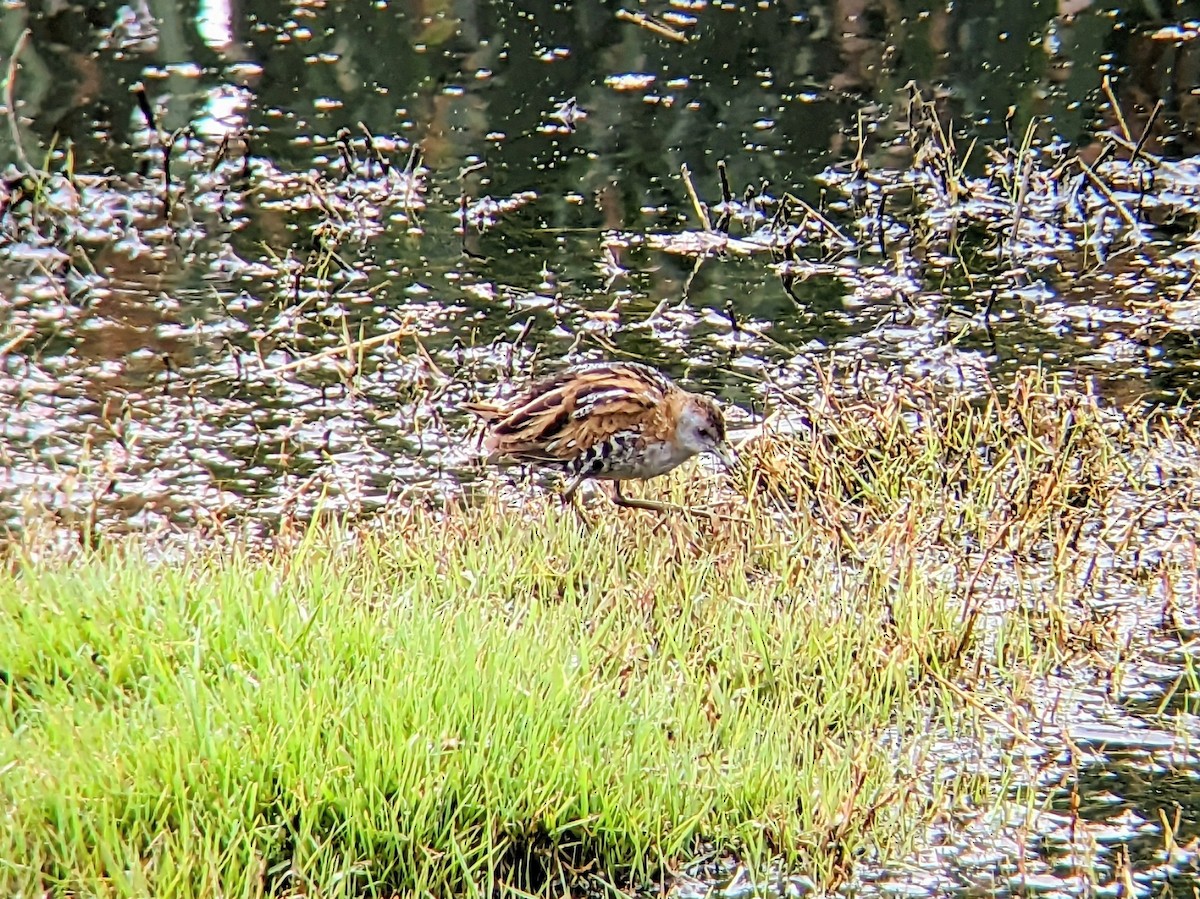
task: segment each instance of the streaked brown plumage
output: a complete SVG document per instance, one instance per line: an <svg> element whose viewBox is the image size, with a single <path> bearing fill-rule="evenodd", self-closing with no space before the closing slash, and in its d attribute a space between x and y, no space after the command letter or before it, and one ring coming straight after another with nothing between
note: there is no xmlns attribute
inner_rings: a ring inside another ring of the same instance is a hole
<svg viewBox="0 0 1200 899"><path fill-rule="evenodd" d="M616 504L661 510L664 504L624 498L619 485L622 480L653 478L666 473L699 452L713 452L730 468L737 459L726 441L724 420L718 405L708 397L687 392L656 370L642 364L623 362L602 362L575 366L538 381L505 403L468 403L463 406L489 423L491 429L485 444L493 461L505 459L557 468L572 478L563 497L568 501L586 478L613 480Z"/></svg>

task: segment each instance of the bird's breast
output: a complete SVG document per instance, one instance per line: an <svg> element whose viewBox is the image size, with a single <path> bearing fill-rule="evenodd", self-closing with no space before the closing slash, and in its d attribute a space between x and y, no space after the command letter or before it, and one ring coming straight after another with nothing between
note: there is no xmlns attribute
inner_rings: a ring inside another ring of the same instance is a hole
<svg viewBox="0 0 1200 899"><path fill-rule="evenodd" d="M691 457L692 453L676 443L652 440L643 442L636 452L628 454L620 461L624 464L613 466L606 476L616 479L650 479L667 473Z"/></svg>

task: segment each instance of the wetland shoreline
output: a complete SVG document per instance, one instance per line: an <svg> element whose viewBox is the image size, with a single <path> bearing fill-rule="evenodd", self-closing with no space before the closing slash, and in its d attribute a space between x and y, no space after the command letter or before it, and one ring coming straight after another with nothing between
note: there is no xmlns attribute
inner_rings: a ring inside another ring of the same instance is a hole
<svg viewBox="0 0 1200 899"><path fill-rule="evenodd" d="M723 482L690 465L664 482L668 498L718 516L595 515L589 530L551 497L496 491L477 505L413 506L359 525L331 520L280 532L273 547L226 546L152 561L144 538L121 538L94 549L55 550L30 531L9 549L0 584L0 628L11 635L3 667L0 751L4 796L0 880L6 892L176 896L321 895L587 892L688 883L689 872L717 879L740 866L765 889L786 874L827 892L853 883L860 865L905 858L926 829L962 807L990 808L1014 798L1014 770L958 767L937 748L947 740L985 747L1038 742L1039 686L1067 666L1110 676L1137 657L1151 633L1122 625L1111 598L1138 589L1160 640L1193 611L1177 600L1196 586L1180 524L1200 452L1196 431L1185 419L1119 411L1032 374L1006 399L979 405L910 383L868 392L831 378L831 393L798 412L808 430L767 430L741 446L747 468Z"/></svg>

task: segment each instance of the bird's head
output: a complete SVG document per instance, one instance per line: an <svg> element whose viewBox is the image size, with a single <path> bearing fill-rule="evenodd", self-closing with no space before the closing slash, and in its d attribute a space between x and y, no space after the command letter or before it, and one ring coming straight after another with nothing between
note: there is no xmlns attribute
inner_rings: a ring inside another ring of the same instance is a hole
<svg viewBox="0 0 1200 899"><path fill-rule="evenodd" d="M726 468L732 470L737 463L737 456L727 441L723 415L717 403L708 397L691 394L681 406L676 428L676 440L693 453L711 452L719 458Z"/></svg>

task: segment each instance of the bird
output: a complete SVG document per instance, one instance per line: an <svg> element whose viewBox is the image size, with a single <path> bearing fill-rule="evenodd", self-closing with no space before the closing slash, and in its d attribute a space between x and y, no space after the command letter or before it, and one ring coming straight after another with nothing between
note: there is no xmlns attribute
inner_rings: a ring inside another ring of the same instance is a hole
<svg viewBox="0 0 1200 899"><path fill-rule="evenodd" d="M723 413L712 398L686 391L656 369L640 363L604 361L574 365L536 381L505 402L465 402L462 408L480 417L490 428L484 444L491 462L515 461L559 470L570 479L562 498L569 504L581 484L589 478L613 482L613 502L619 506L658 511L674 510L669 504L626 497L619 486L626 480L646 480L663 475L698 453L711 452L731 471L737 464L737 455L727 441Z"/></svg>

